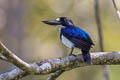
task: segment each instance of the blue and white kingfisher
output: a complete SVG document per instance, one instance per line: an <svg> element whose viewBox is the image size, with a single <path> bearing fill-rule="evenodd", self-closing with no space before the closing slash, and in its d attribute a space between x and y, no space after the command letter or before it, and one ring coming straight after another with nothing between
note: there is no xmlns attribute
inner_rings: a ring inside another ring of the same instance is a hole
<svg viewBox="0 0 120 80"><path fill-rule="evenodd" d="M43 22L50 25L54 25L59 29L60 35L60 39L64 45L71 49L70 55L74 55L72 53L75 47L76 48L81 49L84 61L88 63L88 64L92 64L91 58L90 56L90 52L89 52L91 47L92 47L93 44L94 46L93 40L92 42L91 38L88 33L81 29L75 26L74 26L73 22L69 19L65 17L58 17L60 18L56 18L56 20L52 20L44 21Z"/></svg>

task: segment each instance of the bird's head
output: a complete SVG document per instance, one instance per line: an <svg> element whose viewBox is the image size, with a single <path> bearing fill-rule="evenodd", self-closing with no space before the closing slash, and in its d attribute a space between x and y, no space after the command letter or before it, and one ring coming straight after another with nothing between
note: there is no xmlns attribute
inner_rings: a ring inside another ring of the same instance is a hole
<svg viewBox="0 0 120 80"><path fill-rule="evenodd" d="M62 27L67 26L74 25L72 21L69 19L65 17L58 17L60 18L55 18L57 19L53 20L42 21L43 23L51 25L54 25L58 27Z"/></svg>

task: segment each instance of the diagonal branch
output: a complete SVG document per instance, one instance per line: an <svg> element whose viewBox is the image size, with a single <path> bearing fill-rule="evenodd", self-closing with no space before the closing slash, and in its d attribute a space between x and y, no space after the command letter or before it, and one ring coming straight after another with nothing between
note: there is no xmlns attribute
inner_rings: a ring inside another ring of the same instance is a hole
<svg viewBox="0 0 120 80"><path fill-rule="evenodd" d="M32 70L30 65L22 60L13 53L6 47L0 42L0 54L1 54L7 58L7 60L16 66L25 71L29 71L28 72Z"/></svg>
<svg viewBox="0 0 120 80"><path fill-rule="evenodd" d="M93 64L91 65L89 65L83 61L83 59L82 55L78 54L80 55L72 56L68 56L63 58L59 58L50 60L47 60L31 64L30 65L34 67L36 67L36 72L29 72L35 75L43 75L55 72L59 70L65 70L65 71L80 67L90 66L95 65L120 65L120 52L95 52L97 53L92 53L91 56ZM23 71L18 68L17 68L13 70L12 70L9 72L4 73L0 75L0 80L8 80L17 79L15 78L19 79L24 77L30 74L28 73Z"/></svg>
<svg viewBox="0 0 120 80"><path fill-rule="evenodd" d="M120 13L119 9L118 9L116 4L115 1L116 0L112 0L112 2L116 11L116 13L118 17L119 20L120 18Z"/></svg>

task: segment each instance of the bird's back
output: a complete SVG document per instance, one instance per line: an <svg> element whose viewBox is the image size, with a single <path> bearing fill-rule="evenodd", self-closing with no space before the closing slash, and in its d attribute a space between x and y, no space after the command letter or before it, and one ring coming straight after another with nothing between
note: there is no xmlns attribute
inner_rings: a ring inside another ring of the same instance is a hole
<svg viewBox="0 0 120 80"><path fill-rule="evenodd" d="M66 27L61 29L61 33L59 34L63 35L69 40L73 43L74 43L74 46L81 49L89 50L91 46L92 44L93 46L93 43L91 39L91 38L88 33L83 30L78 28L79 27L72 26L68 26Z"/></svg>

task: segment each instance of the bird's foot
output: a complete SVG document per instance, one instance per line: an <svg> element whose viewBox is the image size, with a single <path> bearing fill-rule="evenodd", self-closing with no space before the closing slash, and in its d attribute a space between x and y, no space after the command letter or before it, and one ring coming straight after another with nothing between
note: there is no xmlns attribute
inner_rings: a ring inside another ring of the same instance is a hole
<svg viewBox="0 0 120 80"><path fill-rule="evenodd" d="M69 56L77 56L74 54L69 54Z"/></svg>

